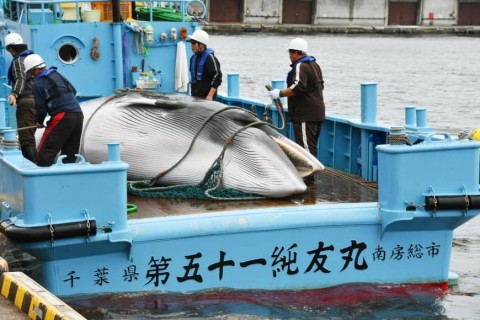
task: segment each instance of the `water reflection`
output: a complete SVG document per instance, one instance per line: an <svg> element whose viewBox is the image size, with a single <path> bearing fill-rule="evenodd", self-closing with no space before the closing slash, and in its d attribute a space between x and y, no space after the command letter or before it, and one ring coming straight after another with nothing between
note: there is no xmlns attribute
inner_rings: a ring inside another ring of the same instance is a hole
<svg viewBox="0 0 480 320"><path fill-rule="evenodd" d="M65 301L89 319L160 319L213 319L327 319L391 319L393 314L395 319L425 319L429 318L442 319L439 315L443 313L443 308L440 302L445 293L443 289L427 285L423 286L393 285L389 286L381 285L370 285L350 284L352 285L316 290L292 291L238 291L220 290L195 294L129 294L105 295L90 297L78 297L74 299L69 299Z"/></svg>

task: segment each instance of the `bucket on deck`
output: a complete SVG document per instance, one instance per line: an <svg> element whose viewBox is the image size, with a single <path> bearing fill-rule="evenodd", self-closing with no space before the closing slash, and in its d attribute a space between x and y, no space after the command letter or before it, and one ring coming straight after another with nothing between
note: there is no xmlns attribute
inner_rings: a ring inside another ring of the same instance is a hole
<svg viewBox="0 0 480 320"><path fill-rule="evenodd" d="M101 10L90 10L86 11L82 11L81 13L81 17L83 22L99 22L101 17Z"/></svg>
<svg viewBox="0 0 480 320"><path fill-rule="evenodd" d="M60 6L63 13L62 17L62 21L73 21L77 20L77 17L78 9L82 7L80 2L77 7L76 3L61 3Z"/></svg>

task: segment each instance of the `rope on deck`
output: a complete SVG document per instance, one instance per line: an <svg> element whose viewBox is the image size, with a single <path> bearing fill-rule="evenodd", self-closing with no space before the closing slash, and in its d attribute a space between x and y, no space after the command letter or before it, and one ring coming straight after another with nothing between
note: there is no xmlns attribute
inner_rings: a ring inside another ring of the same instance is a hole
<svg viewBox="0 0 480 320"><path fill-rule="evenodd" d="M265 197L259 195L246 193L235 189L221 187L221 160L218 159L207 172L202 181L196 185L155 186L152 186L152 180L134 181L128 182L127 187L128 193L146 198L167 198L190 199L213 200L250 200L265 199Z"/></svg>
<svg viewBox="0 0 480 320"><path fill-rule="evenodd" d="M352 174L340 171L330 168L326 167L325 172L333 176L346 180L350 182L355 183L374 191L378 191L378 183L375 181L370 181L364 180L360 177Z"/></svg>

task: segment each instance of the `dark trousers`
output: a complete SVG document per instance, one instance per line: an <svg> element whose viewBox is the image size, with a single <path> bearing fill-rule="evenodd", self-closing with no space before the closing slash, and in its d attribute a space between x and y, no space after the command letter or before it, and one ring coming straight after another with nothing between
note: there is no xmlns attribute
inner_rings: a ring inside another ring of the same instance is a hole
<svg viewBox="0 0 480 320"><path fill-rule="evenodd" d="M309 122L295 122L293 123L295 139L295 142L301 146L310 153L317 158L318 154L317 146L322 124L322 121L311 121Z"/></svg>
<svg viewBox="0 0 480 320"><path fill-rule="evenodd" d="M38 147L37 160L37 164L40 166L49 166L53 164L58 153L61 152L61 155L65 155L67 156L63 161L63 163L73 163L77 160L75 154L79 153L80 142L83 125L83 113L70 113L60 112L52 117L48 122L40 143Z"/></svg>
<svg viewBox="0 0 480 320"><path fill-rule="evenodd" d="M28 127L36 125L36 110L34 101L33 97L21 97L17 100L16 113L17 127L20 128ZM35 147L35 134L36 128L26 130L22 130L18 132L19 141L21 147L30 146Z"/></svg>

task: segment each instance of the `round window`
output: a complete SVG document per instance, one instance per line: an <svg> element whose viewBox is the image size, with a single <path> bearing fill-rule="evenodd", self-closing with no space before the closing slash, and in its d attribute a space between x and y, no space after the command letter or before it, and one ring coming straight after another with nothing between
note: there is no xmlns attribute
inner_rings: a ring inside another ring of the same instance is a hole
<svg viewBox="0 0 480 320"><path fill-rule="evenodd" d="M79 55L79 49L74 44L69 43L61 45L58 51L58 55L61 62L65 64L71 64L75 63L78 59Z"/></svg>

